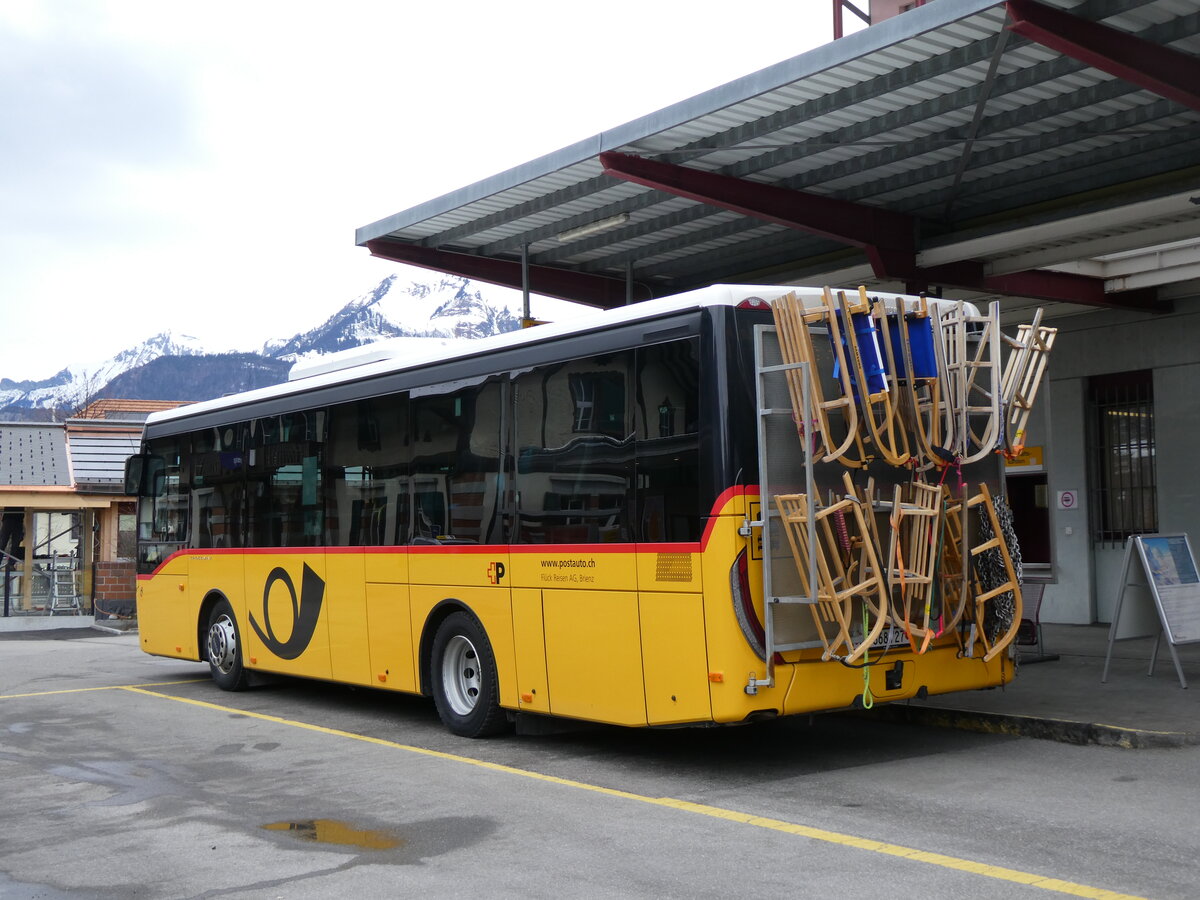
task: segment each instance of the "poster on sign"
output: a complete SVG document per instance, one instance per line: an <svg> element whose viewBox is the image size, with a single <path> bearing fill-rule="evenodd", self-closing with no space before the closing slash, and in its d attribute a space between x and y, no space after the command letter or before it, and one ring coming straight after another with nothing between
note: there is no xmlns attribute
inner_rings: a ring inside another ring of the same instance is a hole
<svg viewBox="0 0 1200 900"><path fill-rule="evenodd" d="M1187 688L1175 646L1200 641L1200 578L1187 534L1134 535L1128 539L1122 579L1110 628L1108 650L1102 682L1106 682L1114 641L1152 636L1156 638L1148 675L1153 672L1161 637L1165 635L1181 686Z"/></svg>

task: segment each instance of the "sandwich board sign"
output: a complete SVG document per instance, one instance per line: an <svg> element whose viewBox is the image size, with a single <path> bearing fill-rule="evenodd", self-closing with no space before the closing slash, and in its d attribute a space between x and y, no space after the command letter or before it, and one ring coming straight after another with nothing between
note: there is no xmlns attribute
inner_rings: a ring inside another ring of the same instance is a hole
<svg viewBox="0 0 1200 900"><path fill-rule="evenodd" d="M1161 638L1165 635L1181 686L1187 687L1175 646L1200 642L1200 578L1187 534L1136 535L1128 538L1121 582L1109 634L1109 640L1102 682L1106 682L1114 641L1151 636L1156 637L1148 675L1153 673Z"/></svg>

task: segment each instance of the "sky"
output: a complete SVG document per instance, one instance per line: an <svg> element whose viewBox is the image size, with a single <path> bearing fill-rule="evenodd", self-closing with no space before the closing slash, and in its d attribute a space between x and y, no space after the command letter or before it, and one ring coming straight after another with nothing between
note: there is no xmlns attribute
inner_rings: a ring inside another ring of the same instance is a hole
<svg viewBox="0 0 1200 900"><path fill-rule="evenodd" d="M830 0L764 0L734 8L702 0L445 2L342 0L337 3L264 0L4 0L0 5L0 378L41 379L69 366L101 361L164 330L195 336L211 351L259 349L266 338L286 337L315 326L395 270L420 280L430 273L374 258L354 244L355 229L831 41Z"/></svg>

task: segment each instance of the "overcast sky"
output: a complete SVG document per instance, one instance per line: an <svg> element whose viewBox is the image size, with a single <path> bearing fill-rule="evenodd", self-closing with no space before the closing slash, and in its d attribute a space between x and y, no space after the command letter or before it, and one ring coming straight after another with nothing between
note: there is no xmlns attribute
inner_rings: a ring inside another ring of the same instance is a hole
<svg viewBox="0 0 1200 900"><path fill-rule="evenodd" d="M310 328L398 267L354 246L354 229L820 45L833 37L829 0L761 0L739 6L680 0L454 2L213 0L200 4L163 0L3 0L0 4L0 377L43 379L67 365L100 361L163 330L196 336L211 350L257 349L263 341Z"/></svg>

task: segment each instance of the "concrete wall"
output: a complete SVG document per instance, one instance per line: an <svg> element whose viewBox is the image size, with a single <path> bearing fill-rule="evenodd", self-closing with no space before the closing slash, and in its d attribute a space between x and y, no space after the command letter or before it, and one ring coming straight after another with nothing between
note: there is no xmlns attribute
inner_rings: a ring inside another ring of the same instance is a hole
<svg viewBox="0 0 1200 900"><path fill-rule="evenodd" d="M1088 376L1146 369L1153 370L1159 531L1189 533L1195 551L1200 552L1200 461L1196 449L1200 444L1200 300L1177 301L1174 313L1153 316L1107 311L1053 321L1060 331L1049 365L1049 390L1040 397L1036 429L1031 426L1029 444L1045 443L1051 506L1051 523L1054 564L1042 607L1043 622L1082 623L1110 621L1118 590L1125 549L1094 547L1090 535L1087 487L1085 408ZM1070 511L1057 508L1058 491L1077 490L1078 506Z"/></svg>

